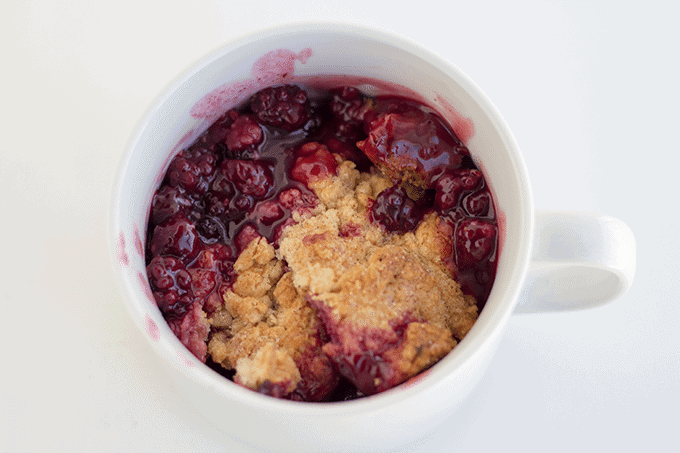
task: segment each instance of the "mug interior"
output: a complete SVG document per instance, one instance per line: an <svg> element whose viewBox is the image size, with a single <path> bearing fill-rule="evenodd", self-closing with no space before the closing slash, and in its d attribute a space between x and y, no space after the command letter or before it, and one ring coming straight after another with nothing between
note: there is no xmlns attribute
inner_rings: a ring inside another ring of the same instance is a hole
<svg viewBox="0 0 680 453"><path fill-rule="evenodd" d="M175 368L188 378L229 398L252 406L290 413L347 413L408 401L435 383L451 378L492 337L499 334L513 309L528 263L531 246L533 208L526 170L514 139L493 105L466 76L428 51L396 37L354 27L309 24L264 32L226 46L185 73L158 98L133 135L118 173L111 210L110 240L115 268L124 293L124 302L138 325L146 334L154 348ZM463 341L414 385L404 385L378 395L349 402L304 404L278 400L244 389L220 376L198 361L173 335L155 304L146 277L144 250L146 225L152 198L172 158L206 129L220 114L244 101L255 91L273 84L318 82L321 76L347 76L367 82L365 88L382 93L404 88L438 111L464 139L475 161L489 182L498 214L501 246L495 283L487 303L474 327Z"/></svg>

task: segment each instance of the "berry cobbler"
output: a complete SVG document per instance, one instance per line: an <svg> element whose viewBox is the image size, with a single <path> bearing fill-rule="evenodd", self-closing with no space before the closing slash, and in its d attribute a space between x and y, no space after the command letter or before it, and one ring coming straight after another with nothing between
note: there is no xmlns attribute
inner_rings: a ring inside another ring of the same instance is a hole
<svg viewBox="0 0 680 453"><path fill-rule="evenodd" d="M413 99L390 96L368 97L352 86L326 90L284 84L257 91L243 107L227 111L195 141L173 158L151 205L146 244L147 273L156 303L176 336L198 359L240 385L270 396L300 401L340 401L371 395L391 388L426 370L451 351L473 326L491 290L496 270L498 229L489 187L465 146L438 113Z"/></svg>

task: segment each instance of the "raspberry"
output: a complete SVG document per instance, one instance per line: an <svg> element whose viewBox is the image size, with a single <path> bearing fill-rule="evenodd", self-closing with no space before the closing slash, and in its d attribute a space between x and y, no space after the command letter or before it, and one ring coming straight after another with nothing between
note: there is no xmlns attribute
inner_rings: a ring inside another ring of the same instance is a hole
<svg viewBox="0 0 680 453"><path fill-rule="evenodd" d="M310 115L306 92L294 85L283 85L285 86L271 87L261 90L252 97L250 103L251 110L255 113L258 121L262 124L284 129L288 131L292 131L301 128L309 120Z"/></svg>
<svg viewBox="0 0 680 453"><path fill-rule="evenodd" d="M495 244L496 230L495 226L489 221L478 219L467 218L460 221L455 232L455 242L457 259L457 263L460 268L476 264L489 257L494 249Z"/></svg>
<svg viewBox="0 0 680 453"><path fill-rule="evenodd" d="M284 209L292 212L295 211L299 212L314 208L317 204L318 200L315 195L303 191L297 188L289 188L280 192L278 196L278 201Z"/></svg>
<svg viewBox="0 0 680 453"><path fill-rule="evenodd" d="M343 87L333 91L333 97L330 105L331 113L340 120L345 123L354 123L358 124L362 122L366 113L370 108L368 103L366 103L357 89L353 87Z"/></svg>
<svg viewBox="0 0 680 453"><path fill-rule="evenodd" d="M392 111L382 113L370 122L367 139L357 142L357 147L363 151L365 155L389 177L394 181L408 181L414 185L430 189L435 179L447 169L460 167L463 155L468 154L467 150L460 142L444 125L438 117L408 103L396 103Z"/></svg>
<svg viewBox="0 0 680 453"><path fill-rule="evenodd" d="M238 250L239 254L249 245L252 240L261 237L261 235L255 226L251 224L247 224L242 227L239 233L235 236L234 242Z"/></svg>
<svg viewBox="0 0 680 453"><path fill-rule="evenodd" d="M387 231L392 232L406 232L414 230L418 226L423 215L416 205L416 203L408 197L404 189L396 185L381 192L376 199L370 209L371 220L384 226Z"/></svg>
<svg viewBox="0 0 680 453"><path fill-rule="evenodd" d="M226 112L217 120L209 128L204 135L201 136L197 141L197 143L213 144L218 143L224 143L226 139L232 124L240 115L236 110L231 109Z"/></svg>
<svg viewBox="0 0 680 453"><path fill-rule="evenodd" d="M154 228L152 238L150 244L150 252L153 257L161 255L170 255L180 259L186 263L190 262L199 253L202 246L194 224L186 217L181 215L177 215L167 220Z"/></svg>
<svg viewBox="0 0 680 453"><path fill-rule="evenodd" d="M200 301L205 311L211 313L220 307L223 303L221 293L218 289L222 283L231 284L235 278L233 271L233 254L230 248L223 244L217 243L202 250L192 265L187 269L191 276L192 282L192 291L197 301Z"/></svg>
<svg viewBox="0 0 680 453"><path fill-rule="evenodd" d="M316 142L303 144L298 150L298 156L291 171L291 176L293 179L306 184L319 181L337 173L337 162L326 146Z"/></svg>
<svg viewBox="0 0 680 453"><path fill-rule="evenodd" d="M189 351L201 361L205 363L206 359L207 345L207 339L210 326L206 320L205 315L199 303L193 302L189 307L185 315L181 319L173 318L168 319L168 325L176 336Z"/></svg>
<svg viewBox="0 0 680 453"><path fill-rule="evenodd" d="M147 272L152 290L157 304L162 313L167 317L174 318L181 318L186 312L193 299L191 288L191 277L180 260L176 258L167 256L156 256L147 267Z"/></svg>
<svg viewBox="0 0 680 453"><path fill-rule="evenodd" d="M217 156L212 152L204 148L196 148L186 149L173 159L170 165L167 173L168 181L171 186L180 186L185 189L187 193L192 193L203 194L208 189L209 181L214 173L217 160Z"/></svg>
<svg viewBox="0 0 680 453"><path fill-rule="evenodd" d="M436 189L435 202L441 212L450 210L458 205L462 194L467 191L476 189L482 180L482 173L478 170L463 169L453 172L449 172L442 175L435 181L435 191Z"/></svg>
<svg viewBox="0 0 680 453"><path fill-rule="evenodd" d="M224 169L220 167L217 172L211 184L210 189L213 192L221 195L226 198L230 199L234 196L235 192L234 186L230 181Z"/></svg>
<svg viewBox="0 0 680 453"><path fill-rule="evenodd" d="M262 143L264 135L262 129L252 116L248 115L244 115L238 117L231 126L226 137L226 146L231 151L242 151L249 147L255 147L261 143Z"/></svg>
<svg viewBox="0 0 680 453"><path fill-rule="evenodd" d="M230 202L230 198L225 196L218 192L211 191L206 194L204 198L205 206L205 212L210 215L215 217L219 217L223 215L227 212Z"/></svg>
<svg viewBox="0 0 680 453"><path fill-rule="evenodd" d="M280 204L274 201L267 201L256 204L255 211L257 222L267 226L271 225L274 222L283 218L285 214Z"/></svg>
<svg viewBox="0 0 680 453"><path fill-rule="evenodd" d="M232 250L224 244L218 243L201 250L194 263L189 267L194 268L200 268L209 269L217 272L223 274L227 273L231 271L231 263L234 258Z"/></svg>
<svg viewBox="0 0 680 453"><path fill-rule="evenodd" d="M223 170L228 180L232 182L236 188L244 194L258 198L262 198L266 197L274 185L274 176L269 164L263 161L249 160L226 159L222 164L221 170Z"/></svg>
<svg viewBox="0 0 680 453"><path fill-rule="evenodd" d="M192 204L185 192L181 187L175 187L167 185L162 187L154 196L152 203L151 216L151 220L153 224L157 225L177 214L186 214Z"/></svg>

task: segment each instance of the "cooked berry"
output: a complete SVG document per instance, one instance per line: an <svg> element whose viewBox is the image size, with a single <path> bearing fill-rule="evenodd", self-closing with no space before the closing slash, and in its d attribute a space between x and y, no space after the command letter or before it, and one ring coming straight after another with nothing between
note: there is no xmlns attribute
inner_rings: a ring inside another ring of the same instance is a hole
<svg viewBox="0 0 680 453"><path fill-rule="evenodd" d="M455 207L459 204L460 198L464 192L473 190L477 188L482 180L482 173L478 170L473 170L464 169L453 172L448 172L442 175L436 180L435 185L436 194L435 197L435 202L442 213Z"/></svg>
<svg viewBox="0 0 680 453"><path fill-rule="evenodd" d="M278 247L278 245L284 230L289 226L293 225L297 223L293 217L289 217L282 221L278 223L273 230L273 234L271 236L271 243Z"/></svg>
<svg viewBox="0 0 680 453"><path fill-rule="evenodd" d="M298 384L294 392L293 398L298 397L303 401L323 401L334 391L338 384L339 378L337 373L334 369L333 364L329 357L323 352L321 348L323 341L316 335L307 350L296 358L296 364L301 374L301 380Z"/></svg>
<svg viewBox="0 0 680 453"><path fill-rule="evenodd" d="M463 155L467 154L467 150L443 123L439 117L407 102L399 102L368 122L368 138L356 144L376 166L395 182L406 181L414 185L429 188L444 171L460 167Z"/></svg>
<svg viewBox="0 0 680 453"><path fill-rule="evenodd" d="M301 146L297 152L298 156L291 171L291 175L293 179L306 184L324 179L331 175L335 175L337 171L337 162L326 146L317 142L310 142Z"/></svg>
<svg viewBox="0 0 680 453"><path fill-rule="evenodd" d="M193 296L191 292L191 277L180 260L176 258L167 256L156 256L147 267L147 272L155 299L161 311L167 316L176 318L180 318L187 311L189 306L193 300Z"/></svg>
<svg viewBox="0 0 680 453"><path fill-rule="evenodd" d="M255 214L258 222L264 225L268 226L284 217L284 211L279 203L274 201L267 201L256 204L258 205L255 208Z"/></svg>
<svg viewBox="0 0 680 453"><path fill-rule="evenodd" d="M350 123L361 124L367 111L370 110L370 105L356 88L352 87L343 87L337 90L334 90L332 99L330 103L330 108L333 115L345 123Z"/></svg>
<svg viewBox="0 0 680 453"><path fill-rule="evenodd" d="M150 244L150 252L153 257L161 255L171 255L180 259L186 263L190 262L200 252L201 244L195 225L187 218L181 215L177 215L167 220L154 228Z"/></svg>
<svg viewBox="0 0 680 453"><path fill-rule="evenodd" d="M307 192L304 192L297 188L288 188L279 193L278 200L283 208L289 211L294 211L303 208L313 208L317 203L316 197Z"/></svg>
<svg viewBox="0 0 680 453"><path fill-rule="evenodd" d="M495 244L496 228L490 221L472 218L462 220L458 225L455 234L455 240L458 265L462 267L479 262L489 257L495 248Z"/></svg>
<svg viewBox="0 0 680 453"><path fill-rule="evenodd" d="M235 257L231 249L222 243L218 243L205 248L201 251L194 262L190 267L208 269L224 274L231 272L231 264Z"/></svg>
<svg viewBox="0 0 680 453"><path fill-rule="evenodd" d="M384 226L387 231L394 232L406 232L414 230L417 226L422 218L423 214L417 206L415 202L408 197L405 190L398 185L396 185L381 192L376 199L371 208L370 214L372 220Z"/></svg>
<svg viewBox="0 0 680 453"><path fill-rule="evenodd" d="M310 118L309 109L306 92L293 85L283 85L285 86L271 87L261 90L252 97L250 107L255 114L259 122L265 125L281 128L290 131L301 128Z"/></svg>
<svg viewBox="0 0 680 453"><path fill-rule="evenodd" d="M237 110L231 109L226 112L210 126L206 133L197 139L196 143L203 144L208 147L212 145L225 142L232 124L240 115Z"/></svg>
<svg viewBox="0 0 680 453"><path fill-rule="evenodd" d="M172 160L168 170L167 176L171 186L180 186L185 189L188 193L194 193L203 194L207 190L210 179L214 173L217 160L216 154L204 148L189 148L181 153Z"/></svg>
<svg viewBox="0 0 680 453"><path fill-rule="evenodd" d="M200 360L205 362L206 358L207 347L206 343L209 330L209 325L206 320L201 304L196 300L188 308L185 314L180 318L168 318L168 325L177 337L187 348L192 353Z"/></svg>
<svg viewBox="0 0 680 453"><path fill-rule="evenodd" d="M187 270L191 277L191 286L193 294L197 300L201 300L208 296L215 288L218 281L217 273L213 270L201 268L195 268Z"/></svg>
<svg viewBox="0 0 680 453"><path fill-rule="evenodd" d="M316 300L314 304L330 336L330 341L324 345L323 349L333 362L342 376L347 379L364 395L371 395L391 388L407 379L409 375L400 368L400 351L404 344L407 326L416 319L407 314L390 322L388 327L382 328L363 326L359 326L333 316L329 308Z"/></svg>
<svg viewBox="0 0 680 453"><path fill-rule="evenodd" d="M153 197L151 213L151 222L156 225L177 214L186 214L191 206L192 202L181 187L175 187L168 185L161 187Z"/></svg>
<svg viewBox="0 0 680 453"><path fill-rule="evenodd" d="M227 177L241 193L258 198L262 198L266 196L274 186L274 177L269 164L263 161L249 160L226 159L222 164L221 168Z"/></svg>
<svg viewBox="0 0 680 453"><path fill-rule="evenodd" d="M261 237L261 235L255 226L251 224L245 224L236 236L234 240L234 244L235 244L239 253L245 249L250 243L254 239Z"/></svg>
<svg viewBox="0 0 680 453"><path fill-rule="evenodd" d="M186 159L182 156L177 156L171 163L168 171L168 175L171 185L176 186L181 186L189 191L193 191L196 187L200 175L200 171L196 165Z"/></svg>
<svg viewBox="0 0 680 453"><path fill-rule="evenodd" d="M213 192L211 191L207 193L202 201L204 202L204 209L207 214L211 216L218 217L222 216L228 211L230 203L230 198L218 192Z"/></svg>
<svg viewBox="0 0 680 453"><path fill-rule="evenodd" d="M250 147L254 147L262 143L264 135L261 126L249 115L244 115L238 117L231 126L226 137L226 146L231 151L242 151Z"/></svg>
<svg viewBox="0 0 680 453"><path fill-rule="evenodd" d="M465 197L463 201L463 205L465 209L470 216L481 217L487 216L491 205L491 201L489 192L483 190L471 194Z"/></svg>
<svg viewBox="0 0 680 453"><path fill-rule="evenodd" d="M215 177L212 182L210 188L212 192L218 193L229 199L235 194L234 186L224 168L220 167L216 173Z"/></svg>
<svg viewBox="0 0 680 453"><path fill-rule="evenodd" d="M246 213L252 209L254 205L254 201L252 197L245 195L241 195L234 199L233 206L234 204L235 209L242 213Z"/></svg>
<svg viewBox="0 0 680 453"><path fill-rule="evenodd" d="M203 242L207 244L212 244L217 242L226 240L227 235L225 227L218 218L211 216L203 216L196 224L196 229Z"/></svg>
<svg viewBox="0 0 680 453"><path fill-rule="evenodd" d="M332 401L349 401L353 400L367 396L367 395L358 390L355 385L345 378L341 378L339 383L333 394L330 399Z"/></svg>
<svg viewBox="0 0 680 453"><path fill-rule="evenodd" d="M278 398L281 398L288 395L287 387L291 384L288 381L284 382L273 382L269 380L265 380L261 385L257 391L262 394Z"/></svg>
<svg viewBox="0 0 680 453"><path fill-rule="evenodd" d="M364 172L368 172L372 164L363 152L356 146L356 142L361 139L358 138L353 140L342 140L335 137L328 138L324 138L323 142L332 154L337 154L345 160L349 160L355 163L358 170Z"/></svg>
<svg viewBox="0 0 680 453"><path fill-rule="evenodd" d="M356 168L363 172L367 172L372 164L363 152L357 148L356 143L366 138L363 125L364 113L370 110L371 101L363 98L355 87L343 87L331 91L332 97L327 106L322 106L323 120L315 134L318 136L317 141L326 145L331 153L339 155L344 159L350 160L356 164Z"/></svg>

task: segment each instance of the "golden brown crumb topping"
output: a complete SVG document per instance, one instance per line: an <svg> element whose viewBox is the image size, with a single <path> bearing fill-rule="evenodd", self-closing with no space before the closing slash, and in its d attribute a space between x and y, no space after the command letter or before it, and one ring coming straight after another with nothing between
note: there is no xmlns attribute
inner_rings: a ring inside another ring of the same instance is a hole
<svg viewBox="0 0 680 453"><path fill-rule="evenodd" d="M236 372L235 381L256 390L265 385L277 384L282 395L315 385L313 380L321 378L332 388L336 370L343 371L349 356L378 355L389 367L374 375L363 388L370 393L399 383L427 368L444 356L463 338L477 318L477 308L473 297L463 295L445 258L451 255L451 234L436 214L428 214L415 231L401 235L388 233L368 220L367 210L378 194L393 184L380 174L359 173L351 161L339 161L337 175L310 184L321 202L312 215L294 218L298 222L284 229L277 251L263 238L253 240L233 265L238 276L232 288L223 294L223 305L208 319L213 329L207 350L214 361ZM351 349L359 343L357 352Z"/></svg>

